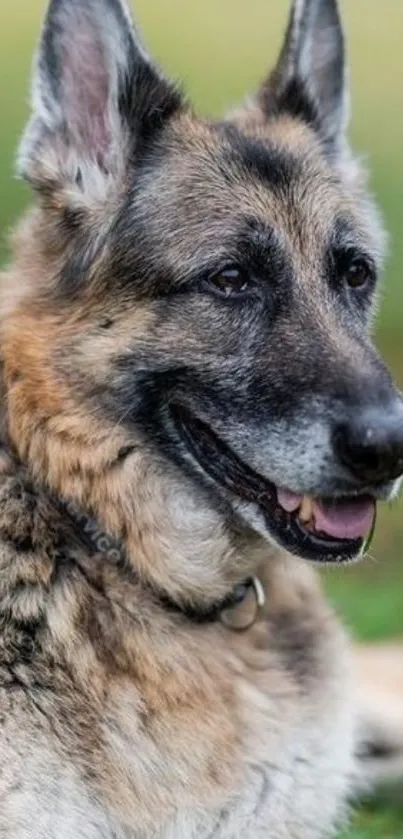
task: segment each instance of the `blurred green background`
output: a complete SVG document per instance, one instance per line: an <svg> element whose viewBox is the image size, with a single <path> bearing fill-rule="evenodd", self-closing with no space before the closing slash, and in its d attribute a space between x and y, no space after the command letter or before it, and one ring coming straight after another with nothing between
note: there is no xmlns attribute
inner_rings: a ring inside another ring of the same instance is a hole
<svg viewBox="0 0 403 839"><path fill-rule="evenodd" d="M403 143L403 0L344 0L343 7L349 42L353 104L352 138L354 147L365 160L372 174L371 185L379 200L390 235L390 254L386 269L377 339L399 383L403 385L403 288L401 274L403 261ZM199 111L206 114L218 114L253 90L277 56L289 4L284 0L136 0L136 14L149 48L173 77L182 80ZM333 600L350 628L359 638L376 640L403 634L403 529L402 506L397 503L382 511L371 556L365 563L354 568L325 572L325 583ZM29 199L28 189L13 178L13 163L17 142L28 113L29 79L32 56L46 0L3 0L0 11L0 261L6 260L8 230ZM403 806L392 793L368 804L359 813L349 839L403 839Z"/></svg>

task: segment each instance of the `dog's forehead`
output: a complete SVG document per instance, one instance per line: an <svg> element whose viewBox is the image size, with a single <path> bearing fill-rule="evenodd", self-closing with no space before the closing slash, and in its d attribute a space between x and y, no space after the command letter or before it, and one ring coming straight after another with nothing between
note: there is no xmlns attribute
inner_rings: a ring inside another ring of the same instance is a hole
<svg viewBox="0 0 403 839"><path fill-rule="evenodd" d="M222 234L241 217L254 218L283 232L292 240L307 241L307 235L315 241L328 237L337 217L354 213L353 204L338 175L327 163L313 132L299 123L283 119L264 125L240 126L235 122L208 123L184 119L174 128L162 150L156 167L151 167L142 199L150 206L151 219L168 231L170 223L176 232L209 233L211 237Z"/></svg>

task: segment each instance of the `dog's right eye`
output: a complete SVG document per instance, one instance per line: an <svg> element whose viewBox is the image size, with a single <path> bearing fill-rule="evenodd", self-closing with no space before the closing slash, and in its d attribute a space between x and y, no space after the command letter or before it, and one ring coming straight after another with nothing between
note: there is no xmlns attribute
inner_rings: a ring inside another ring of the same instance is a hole
<svg viewBox="0 0 403 839"><path fill-rule="evenodd" d="M204 283L205 287L224 298L238 297L245 296L253 287L253 282L247 272L234 266L230 266L207 278Z"/></svg>

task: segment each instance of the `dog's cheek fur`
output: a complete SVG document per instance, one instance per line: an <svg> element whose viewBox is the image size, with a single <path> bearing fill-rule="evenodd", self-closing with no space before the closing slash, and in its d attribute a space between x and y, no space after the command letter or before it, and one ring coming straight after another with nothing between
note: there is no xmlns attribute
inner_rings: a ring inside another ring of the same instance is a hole
<svg viewBox="0 0 403 839"><path fill-rule="evenodd" d="M247 572L252 556L261 554L262 546L256 536L249 557L243 554L243 541L226 523L221 513L196 485L161 457L152 440L123 415L128 412L117 407L112 413L99 394L103 394L114 371L109 365L110 357L120 353L128 335L136 335L139 347L149 340L147 326L153 325L152 308L143 304L117 319L119 328L112 335L110 329L104 334L94 313L96 302L94 298L89 311L74 309L74 316L54 312L51 306L40 308L35 300L21 302L8 318L3 333L4 374L7 389L8 432L21 458L29 463L35 477L64 498L73 500L76 505L96 512L103 527L123 541L139 572L161 589L180 599L188 597L209 601L212 591L218 599ZM114 309L111 304L107 309L111 317ZM82 346L77 355L72 349ZM128 405L135 413L135 404Z"/></svg>

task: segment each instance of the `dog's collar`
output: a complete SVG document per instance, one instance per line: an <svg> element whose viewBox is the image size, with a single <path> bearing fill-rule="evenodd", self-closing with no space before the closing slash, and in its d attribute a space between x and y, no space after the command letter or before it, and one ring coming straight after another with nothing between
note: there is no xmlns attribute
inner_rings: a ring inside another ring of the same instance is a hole
<svg viewBox="0 0 403 839"><path fill-rule="evenodd" d="M189 604L181 604L175 601L163 592L158 592L154 587L148 586L153 594L164 607L170 611L181 613L190 621L197 624L220 622L228 629L240 632L245 631L251 627L256 621L265 604L266 598L262 583L256 576L252 576L237 585L230 593L220 600L206 607ZM121 545L112 537L100 528L98 523L94 518L79 510L70 502L65 502L58 500L57 505L61 513L68 516L70 522L74 527L75 532L92 554L103 553L116 564L122 563L126 564L126 554Z"/></svg>
<svg viewBox="0 0 403 839"><path fill-rule="evenodd" d="M265 604L266 598L262 583L256 576L252 576L236 586L231 593L221 600L206 608L187 605L179 605L164 595L159 595L159 600L168 608L172 610L182 612L188 620L198 624L220 622L228 629L239 632L245 631L253 626Z"/></svg>

